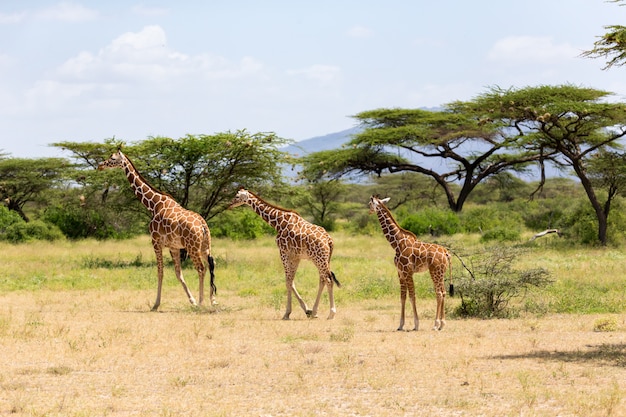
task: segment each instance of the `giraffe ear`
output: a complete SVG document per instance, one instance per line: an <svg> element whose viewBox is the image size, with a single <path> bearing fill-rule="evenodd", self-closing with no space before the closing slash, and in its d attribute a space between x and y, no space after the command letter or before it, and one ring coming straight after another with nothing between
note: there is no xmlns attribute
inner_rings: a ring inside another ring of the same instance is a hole
<svg viewBox="0 0 626 417"><path fill-rule="evenodd" d="M390 201L390 197L385 197L387 198L381 199L381 202L385 203L385 204Z"/></svg>

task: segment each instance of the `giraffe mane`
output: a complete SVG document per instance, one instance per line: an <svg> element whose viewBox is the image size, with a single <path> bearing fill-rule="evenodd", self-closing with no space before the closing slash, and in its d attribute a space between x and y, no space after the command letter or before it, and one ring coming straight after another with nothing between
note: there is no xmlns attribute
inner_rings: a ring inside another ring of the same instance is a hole
<svg viewBox="0 0 626 417"><path fill-rule="evenodd" d="M246 191L256 198L262 201L267 205L275 209L285 212L293 213L299 215L295 210L287 209L268 202L260 197L256 194L248 190Z"/></svg>
<svg viewBox="0 0 626 417"><path fill-rule="evenodd" d="M133 162L127 155L123 154L120 149L119 153L126 159L133 169L135 173L143 183L147 185L151 190L158 194L160 194L168 197L173 199L175 198L168 193L160 190L155 187L149 182L145 179L145 178L136 167Z"/></svg>
<svg viewBox="0 0 626 417"><path fill-rule="evenodd" d="M388 218L392 221L397 228L403 232L411 236L417 240L419 240L417 236L411 231L403 228L399 225L389 209L386 205L382 204L378 205L384 210L386 211L387 217Z"/></svg>

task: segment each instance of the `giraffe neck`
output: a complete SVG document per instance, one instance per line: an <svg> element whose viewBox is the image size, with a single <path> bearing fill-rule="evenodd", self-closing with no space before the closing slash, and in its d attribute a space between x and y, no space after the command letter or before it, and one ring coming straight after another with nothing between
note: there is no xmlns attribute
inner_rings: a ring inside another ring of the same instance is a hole
<svg viewBox="0 0 626 417"><path fill-rule="evenodd" d="M402 243L410 232L403 229L399 226L391 214L389 210L385 207L379 207L377 210L377 215L384 235L390 244L396 249L399 245L401 241Z"/></svg>
<svg viewBox="0 0 626 417"><path fill-rule="evenodd" d="M276 230L278 231L284 228L289 222L288 218L293 212L276 207L266 202L256 195L253 195L248 202L251 207L262 219Z"/></svg>
<svg viewBox="0 0 626 417"><path fill-rule="evenodd" d="M126 158L124 160L124 171L133 192L145 207L153 213L157 210L158 205L169 199L167 195L161 193L151 186L139 173L134 166L131 161Z"/></svg>

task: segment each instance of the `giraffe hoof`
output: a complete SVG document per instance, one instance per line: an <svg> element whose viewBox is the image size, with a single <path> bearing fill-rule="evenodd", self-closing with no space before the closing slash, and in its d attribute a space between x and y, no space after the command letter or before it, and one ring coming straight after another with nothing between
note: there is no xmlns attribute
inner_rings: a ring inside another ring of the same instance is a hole
<svg viewBox="0 0 626 417"><path fill-rule="evenodd" d="M306 310L305 313L308 318L312 318L313 316L313 311L311 310Z"/></svg>

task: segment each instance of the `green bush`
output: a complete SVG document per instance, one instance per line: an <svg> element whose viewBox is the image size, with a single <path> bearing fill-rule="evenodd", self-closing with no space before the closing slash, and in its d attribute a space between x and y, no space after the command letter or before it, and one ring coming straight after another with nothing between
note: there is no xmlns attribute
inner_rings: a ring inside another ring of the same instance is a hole
<svg viewBox="0 0 626 417"><path fill-rule="evenodd" d="M56 225L66 237L73 239L88 238L90 237L98 239L116 238L128 236L128 232L117 232L113 226L109 224L103 215L99 212L91 209L83 208L69 208L56 206L48 208L44 214L43 219L49 223Z"/></svg>
<svg viewBox="0 0 626 417"><path fill-rule="evenodd" d="M469 208L460 214L462 230L468 233L481 233L481 241L514 241L520 238L523 221L520 213L512 211L509 204L493 203L488 206L481 206Z"/></svg>
<svg viewBox="0 0 626 417"><path fill-rule="evenodd" d="M60 229L54 225L38 220L27 222L16 222L6 227L4 231L0 236L4 240L14 243L18 243L33 240L45 240L52 241L65 238Z"/></svg>
<svg viewBox="0 0 626 417"><path fill-rule="evenodd" d="M10 210L4 205L0 205L0 234L9 226L15 223L25 222L24 221L17 212Z"/></svg>
<svg viewBox="0 0 626 417"><path fill-rule="evenodd" d="M455 288L461 299L461 303L456 310L459 315L464 316L488 318L493 317L503 317L509 315L509 302L514 298L523 298L531 287L543 288L552 282L549 272L543 268L539 268L524 270L515 270L512 265L520 250L498 246L491 249L473 262L465 262L471 265L470 275L456 280Z"/></svg>
<svg viewBox="0 0 626 417"><path fill-rule="evenodd" d="M482 242L497 241L501 242L508 241L515 241L519 240L521 236L521 232L517 228L513 228L502 226L497 226L493 228L488 230L481 236L480 241Z"/></svg>
<svg viewBox="0 0 626 417"><path fill-rule="evenodd" d="M449 235L457 233L461 230L460 220L456 214L449 210L444 210L433 208L426 208L405 217L401 222L400 226L418 235L430 234L441 235Z"/></svg>
<svg viewBox="0 0 626 417"><path fill-rule="evenodd" d="M259 216L254 212L248 208L243 207L238 209L225 211L216 216L209 224L212 236L217 237L228 237L234 239L253 239L258 238L264 235L274 234L275 230L270 226Z"/></svg>
<svg viewBox="0 0 626 417"><path fill-rule="evenodd" d="M59 228L51 224L38 220L27 222L22 219L16 212L10 210L4 206L0 206L0 240L16 243L34 240L46 240L51 241L64 238L63 234Z"/></svg>

